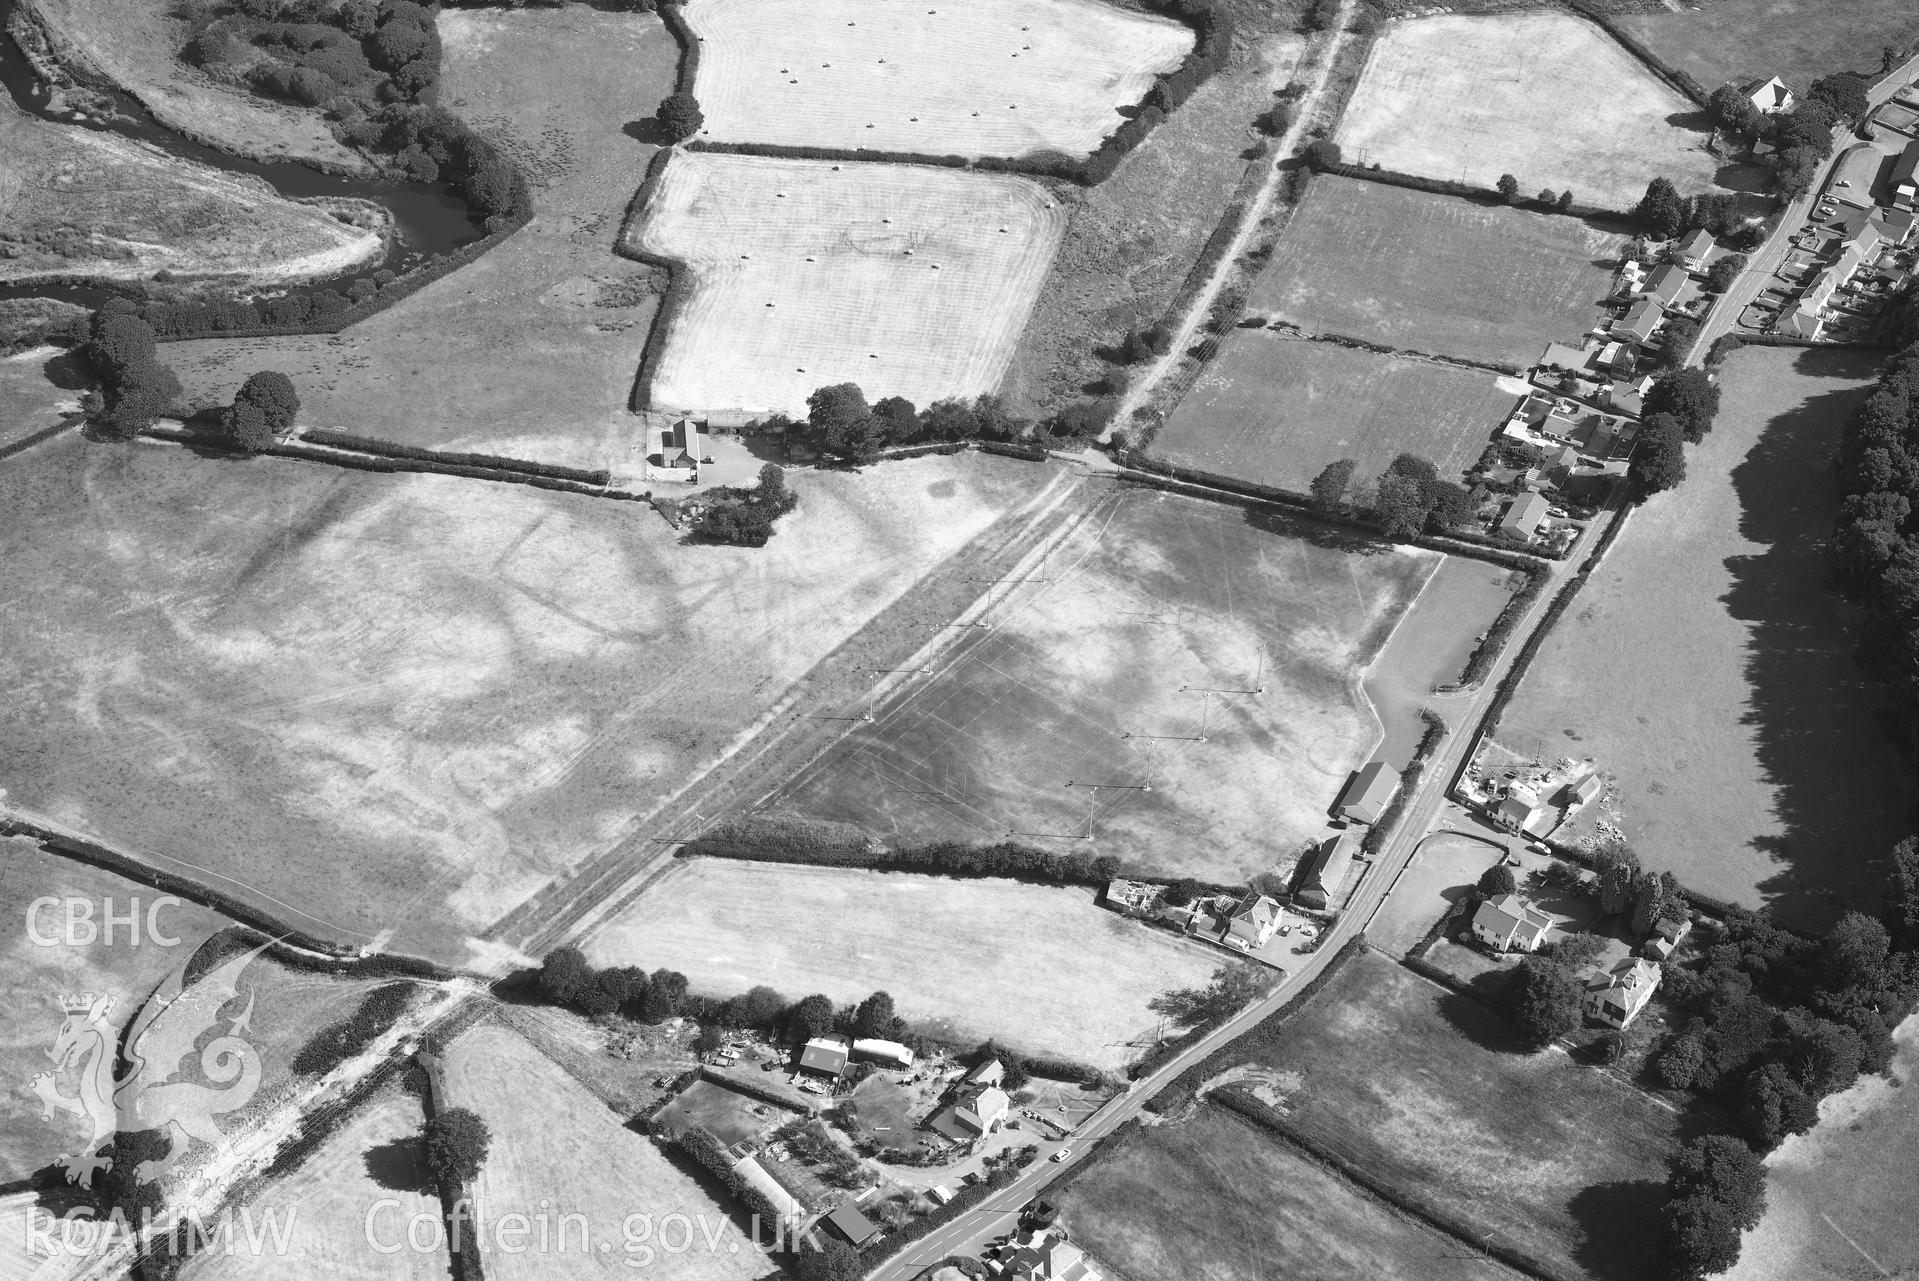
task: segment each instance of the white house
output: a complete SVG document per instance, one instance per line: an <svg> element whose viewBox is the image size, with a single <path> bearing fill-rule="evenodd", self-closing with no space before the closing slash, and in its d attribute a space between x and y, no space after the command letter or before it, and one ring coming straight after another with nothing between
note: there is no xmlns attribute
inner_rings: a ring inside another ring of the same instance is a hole
<svg viewBox="0 0 1919 1281"><path fill-rule="evenodd" d="M1547 934L1554 924L1554 918L1530 906L1516 894L1508 893L1480 903L1471 922L1471 933L1482 943L1497 952L1521 951L1534 952L1545 942Z"/></svg>
<svg viewBox="0 0 1919 1281"><path fill-rule="evenodd" d="M1657 965L1644 959L1624 958L1607 970L1593 972L1587 979L1581 1007L1586 1016L1616 1028L1627 1027L1645 1007L1659 983L1662 973Z"/></svg>
<svg viewBox="0 0 1919 1281"><path fill-rule="evenodd" d="M1791 90L1776 75L1766 79L1753 81L1740 87L1758 110L1767 114L1777 114L1791 111L1796 99Z"/></svg>

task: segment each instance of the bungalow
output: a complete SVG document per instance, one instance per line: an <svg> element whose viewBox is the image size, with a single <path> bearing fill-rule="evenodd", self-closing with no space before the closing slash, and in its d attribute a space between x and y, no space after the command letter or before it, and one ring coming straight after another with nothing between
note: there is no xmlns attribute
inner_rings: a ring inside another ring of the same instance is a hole
<svg viewBox="0 0 1919 1281"><path fill-rule="evenodd" d="M1349 830L1324 842L1313 857L1294 899L1302 906L1321 911L1329 910L1340 898L1359 844L1358 833Z"/></svg>
<svg viewBox="0 0 1919 1281"><path fill-rule="evenodd" d="M837 1080L844 1072L849 1058L849 1045L844 1039L831 1037L819 1037L808 1041L803 1049L799 1064L801 1070Z"/></svg>
<svg viewBox="0 0 1919 1281"><path fill-rule="evenodd" d="M1573 411L1555 407L1538 426L1538 430L1544 435L1561 440L1570 440L1576 430L1578 421Z"/></svg>
<svg viewBox="0 0 1919 1281"><path fill-rule="evenodd" d="M862 1247L879 1234L879 1229L854 1206L847 1203L823 1217L823 1222L834 1232L856 1248Z"/></svg>
<svg viewBox="0 0 1919 1281"><path fill-rule="evenodd" d="M1607 405L1623 414L1628 414L1636 418L1643 412L1643 394L1633 384L1622 382L1614 382L1602 391Z"/></svg>
<svg viewBox="0 0 1919 1281"><path fill-rule="evenodd" d="M1621 316L1611 321L1610 332L1618 339L1642 345L1648 344L1664 320L1663 308L1654 300L1647 297L1635 303Z"/></svg>
<svg viewBox="0 0 1919 1281"><path fill-rule="evenodd" d="M1592 352L1557 343L1549 343L1540 360L1540 366L1568 373L1581 374L1590 372Z"/></svg>
<svg viewBox="0 0 1919 1281"><path fill-rule="evenodd" d="M1915 140L1906 147L1895 162L1889 180L1891 203L1897 208L1910 211L1919 200L1919 140Z"/></svg>
<svg viewBox="0 0 1919 1281"><path fill-rule="evenodd" d="M1498 532L1525 542L1531 542L1537 535L1549 512L1549 502L1539 493L1526 493L1515 498L1509 503L1498 527Z"/></svg>
<svg viewBox="0 0 1919 1281"><path fill-rule="evenodd" d="M1230 914L1221 940L1249 951L1256 951L1266 945L1280 924L1281 912L1278 903L1263 894L1249 891Z"/></svg>
<svg viewBox="0 0 1919 1281"><path fill-rule="evenodd" d="M1115 910L1131 915L1144 915L1150 912L1159 899L1161 887L1155 884L1119 879L1108 882L1105 893L1106 905Z"/></svg>
<svg viewBox="0 0 1919 1281"><path fill-rule="evenodd" d="M1582 1009L1587 1016L1616 1028L1627 1027L1644 1008L1660 982L1661 969L1645 959L1624 958L1607 970L1595 972L1588 976L1582 998Z"/></svg>
<svg viewBox="0 0 1919 1281"><path fill-rule="evenodd" d="M1739 88L1761 113L1776 114L1790 112L1795 102L1795 95L1776 75L1769 78L1752 80Z"/></svg>
<svg viewBox="0 0 1919 1281"><path fill-rule="evenodd" d="M1663 306L1671 306L1686 284L1690 283L1690 277L1686 269L1677 264L1670 263L1657 267L1637 292L1638 296L1654 298Z"/></svg>
<svg viewBox="0 0 1919 1281"><path fill-rule="evenodd" d="M1689 272L1703 271L1716 242L1709 232L1700 228L1675 247L1674 255L1677 262Z"/></svg>
<svg viewBox="0 0 1919 1281"><path fill-rule="evenodd" d="M873 1038L864 1038L853 1041L852 1055L862 1059L887 1063L902 1069L911 1069L915 1058L914 1051L905 1045L889 1040Z"/></svg>
<svg viewBox="0 0 1919 1281"><path fill-rule="evenodd" d="M1471 932L1479 941L1496 952L1524 951L1533 953L1543 944L1555 921L1552 917L1531 907L1515 894L1509 893L1480 903L1471 922Z"/></svg>
<svg viewBox="0 0 1919 1281"><path fill-rule="evenodd" d="M1369 824L1377 822L1399 785L1399 776L1384 761L1374 760L1357 772L1335 804L1335 813L1345 818Z"/></svg>
<svg viewBox="0 0 1919 1281"><path fill-rule="evenodd" d="M1569 444L1548 452L1541 464L1546 480L1554 487L1563 487L1580 461L1579 451Z"/></svg>

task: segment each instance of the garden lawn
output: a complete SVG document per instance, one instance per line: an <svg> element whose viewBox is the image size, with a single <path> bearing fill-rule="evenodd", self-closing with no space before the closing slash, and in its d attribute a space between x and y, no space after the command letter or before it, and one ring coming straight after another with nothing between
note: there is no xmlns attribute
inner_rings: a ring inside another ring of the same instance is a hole
<svg viewBox="0 0 1919 1281"><path fill-rule="evenodd" d="M1577 202L1618 210L1632 209L1652 175L1666 175L1686 194L1711 188L1718 163L1704 149L1705 134L1673 119L1696 117L1699 108L1658 79L1597 25L1567 13L1545 12L1484 17L1444 16L1397 21L1383 29L1335 135L1347 161L1492 189L1502 173L1515 174L1522 193L1572 188Z"/></svg>
<svg viewBox="0 0 1919 1281"><path fill-rule="evenodd" d="M1589 758L1614 777L1625 833L1650 868L1671 870L1691 889L1751 907L1768 905L1793 925L1821 930L1848 909L1873 910L1889 848L1908 833L1909 774L1877 722L1883 697L1854 664L1859 614L1827 588L1824 544L1833 527L1838 495L1829 464L1848 414L1869 393L1878 358L1867 354L1754 348L1734 354L1720 371L1725 404L1703 446L1689 449L1685 484L1635 510L1612 550L1543 646L1498 727L1498 741L1536 759Z"/></svg>
<svg viewBox="0 0 1919 1281"><path fill-rule="evenodd" d="M1599 306L1611 289L1611 268L1626 238L1577 220L1330 175L1317 178L1248 298L1248 312L1291 322L1310 333L1340 333L1395 347L1523 367L1532 364L1548 341L1573 342L1601 318Z"/></svg>
<svg viewBox="0 0 1919 1281"><path fill-rule="evenodd" d="M707 1131L728 1147L761 1136L798 1115L705 1080L698 1080L686 1088L666 1107L652 1117L647 1126L649 1134L676 1135L696 1128Z"/></svg>
<svg viewBox="0 0 1919 1281"><path fill-rule="evenodd" d="M1167 991L1203 985L1228 956L1099 908L1090 889L1037 886L1004 879L966 879L703 858L679 862L582 945L594 965L665 966L686 974L695 992L728 996L765 983L794 1000L816 992L848 1005L880 989L892 994L900 1015L931 1031L968 1042L994 1038L1026 1052L1117 1070L1152 1044L1157 1022L1147 1003Z"/></svg>
<svg viewBox="0 0 1919 1281"><path fill-rule="evenodd" d="M1512 1025L1480 1003L1417 977L1384 956L1366 950L1352 960L1307 1008L1282 1023L1269 1023L1208 1059L1203 1074L1252 1060L1261 1070L1258 1086L1223 1085L1283 1132L1330 1152L1366 1176L1471 1233L1528 1253L1565 1274L1582 1271L1607 1281L1638 1281L1658 1271L1657 1235L1648 1230L1663 1200L1664 1163L1675 1142L1691 1135L1690 1122L1604 1071L1577 1066L1560 1052L1523 1053Z"/></svg>
<svg viewBox="0 0 1919 1281"><path fill-rule="evenodd" d="M1427 553L1385 547L1303 522L1283 521L1158 492L1120 491L994 607L975 631L775 796L781 811L860 825L888 842L1023 840L1118 856L1128 868L1226 883L1288 866L1305 841L1323 835L1327 808L1379 739L1379 726L1356 685L1440 560ZM1485 628L1490 613L1454 620L1467 637Z"/></svg>
<svg viewBox="0 0 1919 1281"><path fill-rule="evenodd" d="M1262 329L1235 329L1224 338L1222 348L1153 439L1150 452L1167 461L1302 494L1325 465L1345 457L1358 461L1358 481L1372 481L1403 451L1432 460L1442 478L1457 478L1476 461L1513 405L1518 390L1502 390L1498 375L1279 335Z"/></svg>
<svg viewBox="0 0 1919 1281"><path fill-rule="evenodd" d="M1617 21L1667 61L1695 76L1708 91L1727 80L1748 81L1777 75L1802 96L1814 79L1849 70L1876 79L1881 72L1881 48L1891 44L1907 55L1919 37L1919 15L1907 0L1848 0L1843 5L1817 0L1716 0L1678 10L1620 14Z"/></svg>
<svg viewBox="0 0 1919 1281"><path fill-rule="evenodd" d="M448 10L438 20L446 51L440 100L525 168L533 185L534 220L476 260L337 335L208 339L168 344L165 354L195 404L225 403L252 372L270 367L290 375L302 400L301 423L436 448L465 449L637 475L645 458L645 431L627 408L640 358L666 282L665 274L616 254L615 237L655 148L625 130L650 115L675 84L677 49L655 16L570 5L562 9Z"/></svg>
<svg viewBox="0 0 1919 1281"><path fill-rule="evenodd" d="M987 527L1046 488L1048 469L979 455L908 460L862 475L817 472L792 479L800 503L767 549L692 547L645 506L441 476L368 474L278 459L209 458L157 441L109 448L67 433L0 467L0 499L12 515L0 547L10 571L7 607L0 611L0 679L13 693L0 716L0 770L12 802L238 895L301 930L465 961L464 942L574 863L616 845L642 817L730 750L823 658Z"/></svg>
<svg viewBox="0 0 1919 1281"><path fill-rule="evenodd" d="M494 1024L480 1024L455 1042L444 1058L448 1102L478 1112L491 1133L490 1155L472 1189L480 1209L478 1229L495 1248L487 1260L487 1276L502 1281L578 1281L582 1277L631 1277L638 1272L675 1281L740 1281L773 1273L768 1261L731 1217L735 1207L717 1202L711 1181L627 1126L584 1087L516 1034ZM518 1214L537 1224L543 1214L553 1229L550 1239L522 1235L518 1252L500 1251L496 1244L506 1216Z"/></svg>
<svg viewBox="0 0 1919 1281"><path fill-rule="evenodd" d="M1207 1104L1180 1120L1127 1132L1055 1197L1077 1243L1124 1278L1206 1277L1210 1281L1266 1281L1273 1277L1309 1276L1319 1281L1504 1281L1518 1274L1473 1254L1455 1240L1370 1195L1290 1144L1223 1107Z"/></svg>

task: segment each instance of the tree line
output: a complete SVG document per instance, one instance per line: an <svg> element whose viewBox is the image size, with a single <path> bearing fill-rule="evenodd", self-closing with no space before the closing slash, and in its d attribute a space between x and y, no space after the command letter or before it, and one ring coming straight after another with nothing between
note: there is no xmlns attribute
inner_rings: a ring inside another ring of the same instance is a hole
<svg viewBox="0 0 1919 1281"><path fill-rule="evenodd" d="M1742 90L1731 84L1723 85L1708 96L1708 108L1718 126L1730 134L1750 141L1763 138L1773 143L1772 178L1775 189L1788 200L1804 193L1833 149L1832 131L1841 125L1855 124L1870 111L1867 79L1853 73L1838 73L1815 80L1790 115L1775 115L1762 112Z"/></svg>
<svg viewBox="0 0 1919 1281"><path fill-rule="evenodd" d="M922 410L902 396L889 396L870 404L860 386L851 382L820 387L808 396L808 416L798 422L786 414L776 414L762 423L762 429L784 434L788 439L805 442L825 456L853 464L869 463L887 448L906 445L971 441L1032 442L1041 444L1055 436L1078 437L1097 434L1104 419L1103 411L1088 402L1075 403L1041 424L1012 412L1003 398L992 394L938 400Z"/></svg>
<svg viewBox="0 0 1919 1281"><path fill-rule="evenodd" d="M1342 516L1349 508L1367 512L1384 537L1397 542L1409 541L1423 532L1445 534L1472 523L1485 491L1470 490L1456 482L1439 479L1437 465L1413 453L1401 453L1371 486L1355 486L1357 460L1338 459L1321 470L1308 487L1312 506L1319 514L1331 518Z"/></svg>
<svg viewBox="0 0 1919 1281"><path fill-rule="evenodd" d="M82 407L98 439L116 442L130 441L177 408L184 391L175 373L157 359L156 333L131 301L111 298L87 319L87 337L76 352L99 379L99 387L82 397ZM215 420L220 437L246 454L262 451L290 431L300 405L293 383L280 371L264 370L251 375Z"/></svg>
<svg viewBox="0 0 1919 1281"><path fill-rule="evenodd" d="M798 498L787 486L783 469L771 462L761 466L757 487L750 489L721 487L699 495L705 505L691 532L692 538L697 541L753 547L763 547L771 537L775 523L797 506Z"/></svg>

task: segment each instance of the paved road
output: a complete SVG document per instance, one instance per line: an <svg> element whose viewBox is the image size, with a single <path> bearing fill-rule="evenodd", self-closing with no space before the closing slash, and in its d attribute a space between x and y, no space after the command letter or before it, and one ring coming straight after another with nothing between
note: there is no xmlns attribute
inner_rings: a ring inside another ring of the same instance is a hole
<svg viewBox="0 0 1919 1281"><path fill-rule="evenodd" d="M1766 287L1790 250L1791 237L1803 223L1843 155L1858 141L1848 127L1834 130L1835 152L1817 173L1807 192L1785 206L1773 235L1749 257L1748 267L1714 306L1686 363L1699 364L1719 336L1738 331L1738 318ZM1919 56L1913 57L1868 92L1874 111L1919 74Z"/></svg>
<svg viewBox="0 0 1919 1281"><path fill-rule="evenodd" d="M991 1240L1014 1230L1020 1210L1049 1183L1087 1157L1098 1141L1141 1112L1149 1100L1186 1069L1233 1040L1299 995L1349 940L1362 932L1441 813L1452 780L1463 766L1475 740L1477 727L1524 641L1539 624L1554 598L1622 508L1616 503L1590 525L1510 637L1505 650L1478 690L1445 705L1451 731L1426 767L1419 790L1407 808L1396 831L1365 874L1351 902L1322 941L1321 949L1302 960L1274 991L1147 1076L1133 1083L1127 1094L1094 1116L1070 1140L1071 1157L1063 1162L1040 1160L972 1211L918 1241L870 1273L868 1281L904 1281L945 1256L979 1254ZM1062 1145L1045 1144L1042 1153L1057 1151Z"/></svg>

